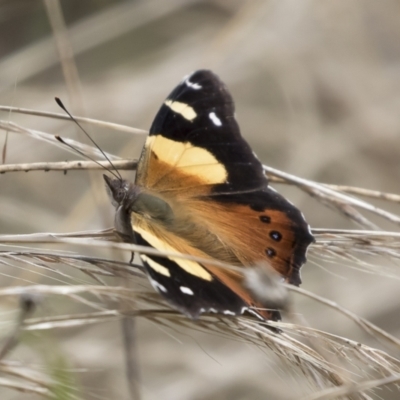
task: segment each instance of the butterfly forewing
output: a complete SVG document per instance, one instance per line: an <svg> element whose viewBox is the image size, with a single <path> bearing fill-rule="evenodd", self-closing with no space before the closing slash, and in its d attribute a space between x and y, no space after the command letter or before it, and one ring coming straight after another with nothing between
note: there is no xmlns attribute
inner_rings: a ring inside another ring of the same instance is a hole
<svg viewBox="0 0 400 400"><path fill-rule="evenodd" d="M147 187L151 187L160 191L202 186L207 186L203 191L224 192L255 190L268 184L261 165L248 144L241 136L239 128L234 116L234 104L231 95L217 76L210 71L200 70L187 77L175 88L162 105L151 127L149 136L143 151L141 166L137 181L138 184L146 183Z"/></svg>

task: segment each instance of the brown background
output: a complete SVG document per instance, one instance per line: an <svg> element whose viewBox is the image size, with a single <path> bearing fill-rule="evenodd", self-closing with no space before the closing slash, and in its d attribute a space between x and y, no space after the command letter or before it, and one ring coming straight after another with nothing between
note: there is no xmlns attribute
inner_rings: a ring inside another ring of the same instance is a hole
<svg viewBox="0 0 400 400"><path fill-rule="evenodd" d="M398 1L322 1L292 0L270 1L198 1L180 0L116 1L61 1L62 8L76 56L84 107L69 96L60 65L44 2L31 0L0 1L0 104L60 112L53 99L57 95L77 114L147 130L162 101L183 76L198 68L212 68L229 87L236 102L237 116L243 134L265 164L315 181L358 186L395 193L400 193L400 5ZM305 388L301 379L288 379L276 358L249 345L191 331L170 331L139 319L138 344L144 399L273 399L283 392L283 398L298 398ZM87 172L31 172L0 175L0 233L64 232L102 228L112 226L112 210L104 190L100 171L93 173L90 181ZM61 353L71 368L83 368L75 373L76 381L85 399L127 398L119 323L111 322L87 327L53 331L34 335L34 340L22 344L9 358L45 365L39 355L45 353L48 342ZM303 269L303 287L337 302L398 336L400 332L398 266L391 260L375 259L376 265L393 266L394 278L366 273L346 266L309 262ZM342 316L314 302L295 297L296 309L312 326L378 347L377 343ZM78 157L22 135L9 134L7 163L72 160ZM328 209L298 190L278 187L302 210L312 227L357 228L342 216ZM103 149L127 158L137 158L145 138L102 129L88 129ZM80 139L72 123L2 112L1 119L14 121L29 128ZM1 266L0 286L47 282L37 271ZM6 300L0 307L7 330L13 323L15 304ZM43 300L41 314L54 314L68 305ZM1 399L24 399L30 397L0 388ZM377 392L383 399L398 399L398 392ZM384 229L397 230L395 226L372 217ZM380 206L399 213L399 206L378 202Z"/></svg>

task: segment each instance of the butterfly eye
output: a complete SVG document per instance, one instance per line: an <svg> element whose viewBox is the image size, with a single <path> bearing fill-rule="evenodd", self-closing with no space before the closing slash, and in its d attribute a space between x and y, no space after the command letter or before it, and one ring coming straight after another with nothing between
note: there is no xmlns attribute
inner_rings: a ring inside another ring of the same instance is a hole
<svg viewBox="0 0 400 400"><path fill-rule="evenodd" d="M269 234L272 239L278 242L282 239L282 236L280 232L276 231L271 231Z"/></svg>

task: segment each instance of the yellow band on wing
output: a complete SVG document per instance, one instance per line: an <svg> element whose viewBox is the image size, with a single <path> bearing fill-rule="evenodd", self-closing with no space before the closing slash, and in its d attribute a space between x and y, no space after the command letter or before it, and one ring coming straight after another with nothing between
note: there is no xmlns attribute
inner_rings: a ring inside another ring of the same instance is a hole
<svg viewBox="0 0 400 400"><path fill-rule="evenodd" d="M203 267L198 263L194 261L181 258L167 257L172 261L174 261L177 265L188 273L202 279L209 281L213 281L213 276ZM176 252L178 251L164 241L157 237L151 233L137 226L134 226L133 229L142 236L145 241L158 250L163 251L172 252ZM152 260L148 257L143 255L141 257L146 257L145 260L149 265L152 268L156 271L166 276L170 276L170 272L168 268L157 263ZM152 264L149 260L154 262Z"/></svg>
<svg viewBox="0 0 400 400"><path fill-rule="evenodd" d="M187 104L181 102L169 100L167 100L163 103L167 106L173 111L179 114L184 118L189 121L193 121L196 117L197 115L193 108Z"/></svg>
<svg viewBox="0 0 400 400"><path fill-rule="evenodd" d="M168 277L172 276L171 275L169 269L156 262L149 257L143 254L141 254L140 257L143 261L147 263L152 269L158 273Z"/></svg>
<svg viewBox="0 0 400 400"><path fill-rule="evenodd" d="M202 184L221 184L226 182L228 174L223 164L218 161L211 152L204 148L195 146L189 142L174 141L159 134L147 137L145 146L146 150L153 152L155 160L153 159L152 163L159 161L167 165L188 176L192 176L198 178Z"/></svg>

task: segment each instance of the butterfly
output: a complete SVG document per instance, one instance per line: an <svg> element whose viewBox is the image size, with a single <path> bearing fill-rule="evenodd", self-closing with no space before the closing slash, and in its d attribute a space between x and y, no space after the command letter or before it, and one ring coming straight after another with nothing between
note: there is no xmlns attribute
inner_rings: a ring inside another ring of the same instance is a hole
<svg viewBox="0 0 400 400"><path fill-rule="evenodd" d="M307 248L313 240L309 227L300 211L293 205L269 186L262 165L248 144L242 137L234 115L234 102L227 88L215 74L208 70L198 70L182 80L163 103L154 120L140 157L134 183L121 179L104 178L113 204L116 208L115 229L124 241L151 247L163 251L186 254L205 259L201 262L172 256L166 257L144 254L140 256L152 286L178 310L191 318L210 312L236 316L248 311L265 320L280 320L280 311L265 309L244 284L241 268L250 268L261 261L278 272L284 281L296 285L301 283L300 268L305 261ZM226 269L212 265L214 259L240 268Z"/></svg>

